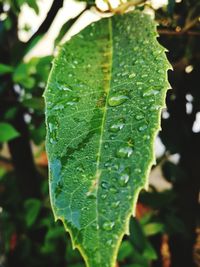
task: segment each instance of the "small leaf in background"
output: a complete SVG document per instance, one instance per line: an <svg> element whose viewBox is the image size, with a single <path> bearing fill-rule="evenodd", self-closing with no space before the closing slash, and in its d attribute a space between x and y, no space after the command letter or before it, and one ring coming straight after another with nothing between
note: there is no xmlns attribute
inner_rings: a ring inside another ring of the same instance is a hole
<svg viewBox="0 0 200 267"><path fill-rule="evenodd" d="M36 0L26 0L26 2L29 6L30 7L34 10L37 15L39 14L39 8L38 4Z"/></svg>
<svg viewBox="0 0 200 267"><path fill-rule="evenodd" d="M167 71L170 67L165 54L165 50L157 41L156 25L149 16L136 11L132 13L101 20L91 25L75 36L61 48L58 57L55 59L45 94L46 107L47 139L46 145L50 169L50 196L55 218L61 220L71 235L74 247L79 248L88 266L93 267L99 266L110 267L114 265L118 248L123 235L128 232L130 217L134 211L139 191L147 185L147 178L154 159L153 148L154 139L160 127L160 116L161 110L165 103L165 96L169 84L167 80Z"/></svg>
<svg viewBox="0 0 200 267"><path fill-rule="evenodd" d="M143 229L146 236L149 236L154 235L160 233L162 233L164 229L164 225L160 223L156 223L152 222L153 223L149 223L143 226Z"/></svg>
<svg viewBox="0 0 200 267"><path fill-rule="evenodd" d="M54 45L57 46L61 41L67 32L73 24L75 21L75 19L71 18L73 19L70 19L62 25L62 26L56 39L55 40Z"/></svg>
<svg viewBox="0 0 200 267"><path fill-rule="evenodd" d="M11 29L13 25L13 23L10 17L8 17L4 20L3 24L4 22L4 26L7 31Z"/></svg>
<svg viewBox="0 0 200 267"><path fill-rule="evenodd" d="M124 241L121 246L119 250L118 257L118 261L122 261L129 257L132 253L133 252L133 248L130 242L128 241Z"/></svg>
<svg viewBox="0 0 200 267"><path fill-rule="evenodd" d="M40 111L43 111L44 109L44 101L42 97L38 98L40 97L31 97L33 98L23 100L22 105L28 108L29 108Z"/></svg>
<svg viewBox="0 0 200 267"><path fill-rule="evenodd" d="M2 167L0 167L0 182L6 172L6 171L7 170Z"/></svg>
<svg viewBox="0 0 200 267"><path fill-rule="evenodd" d="M44 123L42 123L38 126L36 127L32 126L34 127L31 127L30 131L31 137L35 144L39 145L40 144L44 142L45 137L46 133L46 129Z"/></svg>
<svg viewBox="0 0 200 267"><path fill-rule="evenodd" d="M148 223L148 221L149 223L153 215L153 212L149 212L147 213L141 217L139 221L141 225L144 225Z"/></svg>
<svg viewBox="0 0 200 267"><path fill-rule="evenodd" d="M12 73L13 71L13 67L5 64L0 63L0 75L7 74L8 73Z"/></svg>
<svg viewBox="0 0 200 267"><path fill-rule="evenodd" d="M130 223L130 238L131 242L136 249L140 252L142 253L144 251L146 242L146 238L145 236L142 228L141 225L136 218L131 218Z"/></svg>
<svg viewBox="0 0 200 267"><path fill-rule="evenodd" d="M143 253L143 257L147 259L148 260L155 260L157 259L157 255L155 249L154 249L149 241L147 241L145 249Z"/></svg>
<svg viewBox="0 0 200 267"><path fill-rule="evenodd" d="M44 36L42 35L38 35L34 38L32 38L34 39L30 41L26 47L24 51L24 55L28 54L28 52L30 52L42 38Z"/></svg>
<svg viewBox="0 0 200 267"><path fill-rule="evenodd" d="M49 75L51 64L53 57L51 56L47 56L39 58L38 59L38 64L37 62L36 68L37 76L38 76L40 80L47 81L47 79Z"/></svg>
<svg viewBox="0 0 200 267"><path fill-rule="evenodd" d="M30 89L34 86L35 82L35 80L32 76L31 78L31 74L35 73L35 69L30 66L30 65L25 63L21 63L15 70L13 76L13 81L20 84L26 88Z"/></svg>
<svg viewBox="0 0 200 267"><path fill-rule="evenodd" d="M18 131L10 124L8 123L0 122L0 142L7 142L19 136L20 135Z"/></svg>
<svg viewBox="0 0 200 267"><path fill-rule="evenodd" d="M55 239L61 236L63 236L64 232L64 230L62 226L58 226L60 227L57 227L49 229L49 230L46 235L45 238L49 240L50 239Z"/></svg>
<svg viewBox="0 0 200 267"><path fill-rule="evenodd" d="M5 112L4 117L5 120L12 120L16 114L17 110L17 107L13 107L11 108L10 108Z"/></svg>
<svg viewBox="0 0 200 267"><path fill-rule="evenodd" d="M41 201L37 199L29 199L27 200L26 200L24 204L25 212L25 217L26 225L29 227L33 225L37 218L39 214L41 207Z"/></svg>
<svg viewBox="0 0 200 267"><path fill-rule="evenodd" d="M19 8L21 8L22 5L26 4L31 8L32 8L38 16L39 12L39 8L38 5L37 0L16 0L17 3Z"/></svg>

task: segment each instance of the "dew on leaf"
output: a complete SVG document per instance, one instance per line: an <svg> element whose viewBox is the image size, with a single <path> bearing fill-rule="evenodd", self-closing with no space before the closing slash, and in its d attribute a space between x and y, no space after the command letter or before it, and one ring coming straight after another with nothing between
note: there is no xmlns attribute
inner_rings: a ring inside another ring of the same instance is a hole
<svg viewBox="0 0 200 267"><path fill-rule="evenodd" d="M123 147L118 150L117 152L117 156L122 158L126 158L131 156L133 152L133 149L131 147L127 146L128 147Z"/></svg>
<svg viewBox="0 0 200 267"><path fill-rule="evenodd" d="M117 202L113 202L111 205L112 208L117 208L119 206L120 202L121 201L115 201Z"/></svg>
<svg viewBox="0 0 200 267"><path fill-rule="evenodd" d="M109 148L109 143L105 143L104 146L105 149Z"/></svg>
<svg viewBox="0 0 200 267"><path fill-rule="evenodd" d="M92 192L89 192L86 194L88 198L92 199L96 199L97 195L96 196L96 191Z"/></svg>
<svg viewBox="0 0 200 267"><path fill-rule="evenodd" d="M48 123L50 138L50 143L53 144L57 142L57 135L58 125L59 124L50 122Z"/></svg>
<svg viewBox="0 0 200 267"><path fill-rule="evenodd" d="M154 95L156 95L160 92L157 90L151 90L144 92L142 96L144 97Z"/></svg>
<svg viewBox="0 0 200 267"><path fill-rule="evenodd" d="M60 110L60 111L64 109L64 105L63 104L59 104L57 105L52 109L55 110Z"/></svg>
<svg viewBox="0 0 200 267"><path fill-rule="evenodd" d="M140 115L136 115L135 118L137 120L141 120L145 117L144 116L139 114Z"/></svg>
<svg viewBox="0 0 200 267"><path fill-rule="evenodd" d="M148 128L147 125L142 125L144 126L140 126L138 130L141 132L146 130Z"/></svg>
<svg viewBox="0 0 200 267"><path fill-rule="evenodd" d="M79 166L75 169L79 172L84 172L84 168L81 166Z"/></svg>
<svg viewBox="0 0 200 267"><path fill-rule="evenodd" d="M119 96L114 96L110 97L109 101L108 99L108 104L111 106L116 106L120 105L129 99L127 96L123 95L117 95Z"/></svg>
<svg viewBox="0 0 200 267"><path fill-rule="evenodd" d="M125 124L121 122L114 124L110 127L110 131L113 132L117 132L123 128Z"/></svg>
<svg viewBox="0 0 200 267"><path fill-rule="evenodd" d="M122 76L124 76L128 75L128 72L124 72L123 71Z"/></svg>
<svg viewBox="0 0 200 267"><path fill-rule="evenodd" d="M118 191L116 187L111 187L110 190L111 193L117 193Z"/></svg>
<svg viewBox="0 0 200 267"><path fill-rule="evenodd" d="M150 139L150 135L144 135L143 138L145 140L149 140Z"/></svg>
<svg viewBox="0 0 200 267"><path fill-rule="evenodd" d="M102 200L103 199L106 199L108 197L106 196L108 195L105 194L101 195Z"/></svg>
<svg viewBox="0 0 200 267"><path fill-rule="evenodd" d="M111 231L113 228L115 224L114 222L105 222L102 227L103 227L103 229L107 231Z"/></svg>
<svg viewBox="0 0 200 267"><path fill-rule="evenodd" d="M130 78L134 78L136 75L134 72L130 74L129 77Z"/></svg>
<svg viewBox="0 0 200 267"><path fill-rule="evenodd" d="M108 189L108 187L109 187L107 182L103 181L101 184L101 187L104 189Z"/></svg>
<svg viewBox="0 0 200 267"><path fill-rule="evenodd" d="M64 85L60 85L58 86L59 90L65 91L69 91L69 92L73 90L69 87Z"/></svg>
<svg viewBox="0 0 200 267"><path fill-rule="evenodd" d="M105 243L110 246L112 245L112 240L109 240Z"/></svg>
<svg viewBox="0 0 200 267"><path fill-rule="evenodd" d="M148 74L144 74L140 77L144 78L148 77Z"/></svg>
<svg viewBox="0 0 200 267"><path fill-rule="evenodd" d="M66 104L69 106L73 106L77 104L78 100L79 99L73 99L72 101L68 101Z"/></svg>
<svg viewBox="0 0 200 267"><path fill-rule="evenodd" d="M116 136L112 135L110 135L110 139L113 140L114 140Z"/></svg>
<svg viewBox="0 0 200 267"><path fill-rule="evenodd" d="M119 178L119 184L122 186L126 186L127 182L128 184L129 179L129 175L127 174L122 174Z"/></svg>
<svg viewBox="0 0 200 267"><path fill-rule="evenodd" d="M136 168L135 171L137 173L141 173L141 169L140 168Z"/></svg>

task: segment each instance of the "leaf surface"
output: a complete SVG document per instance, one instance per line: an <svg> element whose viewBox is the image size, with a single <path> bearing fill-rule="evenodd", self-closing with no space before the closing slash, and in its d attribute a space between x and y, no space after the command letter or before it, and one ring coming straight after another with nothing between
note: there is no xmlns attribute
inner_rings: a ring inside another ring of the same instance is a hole
<svg viewBox="0 0 200 267"><path fill-rule="evenodd" d="M138 12L127 14L104 19L91 25L75 36L60 49L59 54L54 62L45 94L46 107L47 139L46 143L50 170L50 196L55 218L63 221L66 230L70 232L74 246L80 250L88 267L109 267L114 266L119 245L124 234L129 232L129 220L134 211L138 194L141 189L148 186L147 178L151 167L154 161L153 146L155 136L159 129L161 109L164 105L166 91L169 86L167 79L167 71L170 66L165 55L165 50L157 41L156 25L149 16Z"/></svg>

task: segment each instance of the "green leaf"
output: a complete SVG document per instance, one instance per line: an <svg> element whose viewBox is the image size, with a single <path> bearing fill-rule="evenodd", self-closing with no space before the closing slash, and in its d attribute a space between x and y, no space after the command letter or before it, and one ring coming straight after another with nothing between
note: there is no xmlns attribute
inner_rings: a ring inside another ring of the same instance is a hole
<svg viewBox="0 0 200 267"><path fill-rule="evenodd" d="M26 88L30 89L34 86L35 82L34 78L30 77L31 74L35 73L35 65L30 62L28 63L22 63L18 65L14 72L13 77L13 81L20 84Z"/></svg>
<svg viewBox="0 0 200 267"><path fill-rule="evenodd" d="M2 122L0 124L0 142L7 142L19 136L19 132L17 131L16 130L11 124Z"/></svg>
<svg viewBox="0 0 200 267"><path fill-rule="evenodd" d="M131 218L130 223L130 240L135 249L142 253L144 251L147 239L145 235L144 234L141 224L134 218Z"/></svg>
<svg viewBox="0 0 200 267"><path fill-rule="evenodd" d="M155 260L157 259L157 255L155 250L152 246L150 242L147 242L146 245L145 249L142 256L143 257L149 260Z"/></svg>
<svg viewBox="0 0 200 267"><path fill-rule="evenodd" d="M39 214L41 208L41 204L40 200L36 199L30 199L26 200L24 207L25 205L25 217L26 225L29 227L33 225L37 218Z"/></svg>
<svg viewBox="0 0 200 267"><path fill-rule="evenodd" d="M0 75L7 74L7 73L11 73L13 71L13 67L5 64L0 63Z"/></svg>
<svg viewBox="0 0 200 267"><path fill-rule="evenodd" d="M74 17L73 19L69 19L68 21L63 24L60 30L58 35L55 40L55 45L56 47L63 38L67 32L73 24L75 21Z"/></svg>
<svg viewBox="0 0 200 267"><path fill-rule="evenodd" d="M37 15L39 15L39 8L38 4L36 0L27 0L26 2L29 6L30 7L34 10Z"/></svg>
<svg viewBox="0 0 200 267"><path fill-rule="evenodd" d="M5 169L2 167L0 167L0 181L1 181L6 173L6 169Z"/></svg>
<svg viewBox="0 0 200 267"><path fill-rule="evenodd" d="M16 114L17 112L17 107L12 107L8 109L4 114L4 119L7 120L12 120Z"/></svg>
<svg viewBox="0 0 200 267"><path fill-rule="evenodd" d="M164 228L164 225L160 223L149 223L145 225L144 224L143 228L146 235L149 236L157 234L163 232Z"/></svg>
<svg viewBox="0 0 200 267"><path fill-rule="evenodd" d="M23 100L22 104L24 104L22 105L28 108L31 108L35 110L42 111L44 110L44 102L42 98L40 97L31 97L33 98Z"/></svg>
<svg viewBox="0 0 200 267"><path fill-rule="evenodd" d="M118 261L121 261L126 260L124 259L128 257L132 254L133 250L133 249L130 242L126 241L123 241L123 242L120 248L118 256Z"/></svg>
<svg viewBox="0 0 200 267"><path fill-rule="evenodd" d="M73 241L73 246L79 249L89 267L109 267L114 266L119 246L124 234L129 232L129 220L134 211L139 191L148 185L147 177L154 160L153 144L155 136L160 128L160 115L164 102L166 91L169 86L167 79L167 71L170 67L165 55L165 49L158 44L157 39L156 26L149 16L138 12L127 14L104 19L89 26L62 47L54 63L45 94L46 108L47 136L46 146L49 160L50 172L50 192L52 208L56 219L62 220Z"/></svg>

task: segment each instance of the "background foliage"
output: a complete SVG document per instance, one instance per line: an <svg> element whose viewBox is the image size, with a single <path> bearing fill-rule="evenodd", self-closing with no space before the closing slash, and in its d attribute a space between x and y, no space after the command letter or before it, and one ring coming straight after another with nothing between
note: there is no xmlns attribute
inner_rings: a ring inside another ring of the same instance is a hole
<svg viewBox="0 0 200 267"><path fill-rule="evenodd" d="M18 35L18 19L21 8L25 2L38 13L38 1L9 0L0 2L0 146L1 150L0 167L0 266L28 266L32 267L61 266L79 267L84 265L78 252L72 250L71 243L62 226L59 222L55 223L53 217L48 198L47 162L44 144L45 137L44 114L44 105L42 96L51 65L52 56L32 58L25 62L24 57L35 45L49 29L58 11L63 6L63 1L59 0L54 1L44 21L36 32L26 43L20 41ZM157 266L188 267L199 266L198 215L199 170L200 156L199 150L200 144L200 130L196 120L200 113L200 93L199 89L200 57L200 4L198 0L186 0L179 3L170 0L168 6L156 11L156 18L159 23L160 41L169 50L168 57L175 71L168 73L173 90L168 91L167 102L167 109L163 113L161 138L165 148L164 153L157 160L157 168L161 169L164 177L171 184L171 188L161 192L156 188L152 186L149 191L141 193L137 210L137 218L131 220L130 229L130 236L124 238L118 257L118 266L134 267ZM56 40L58 42L78 17L66 22ZM4 153L6 145L10 155ZM174 161L172 155L176 155L179 160ZM88 2L86 10L94 3Z"/></svg>

